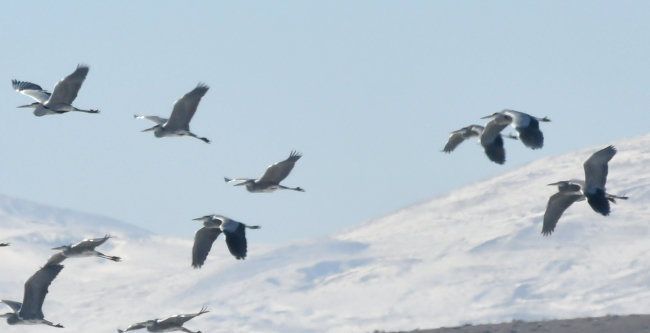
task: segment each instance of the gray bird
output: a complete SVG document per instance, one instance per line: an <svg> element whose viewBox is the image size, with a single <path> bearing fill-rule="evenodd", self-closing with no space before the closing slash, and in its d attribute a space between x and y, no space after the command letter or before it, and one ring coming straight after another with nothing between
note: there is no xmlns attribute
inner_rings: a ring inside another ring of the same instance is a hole
<svg viewBox="0 0 650 333"><path fill-rule="evenodd" d="M483 138L482 134L485 128L479 125L470 125L459 130L452 132L447 143L442 151L446 153L450 153L462 142L473 137L479 137L479 143L483 146L485 153L490 160L498 164L503 164L505 161L505 150L503 147L502 135L500 133L487 139L488 138ZM514 135L508 135L505 137L512 139L517 139Z"/></svg>
<svg viewBox="0 0 650 333"><path fill-rule="evenodd" d="M35 109L33 113L37 116L60 114L72 111L91 113L99 113L99 110L87 110L79 109L71 105L77 96L78 92L88 73L89 67L80 63L74 72L57 83L56 84L52 93L48 92L36 84L24 81L12 80L13 89L38 101L27 105L19 106L17 108L31 108Z"/></svg>
<svg viewBox="0 0 650 333"><path fill-rule="evenodd" d="M539 129L539 122L551 122L547 117L541 118L534 117L522 112L507 109L482 118L482 119L491 118L495 118L487 124L483 135L487 138L491 138L497 135L506 127L510 124L516 130L519 138L525 146L534 150L542 148L544 141L543 133Z"/></svg>
<svg viewBox="0 0 650 333"><path fill-rule="evenodd" d="M213 214L194 219L194 221L203 221L204 227L198 230L195 234L194 243L192 251L192 265L195 269L200 268L204 263L211 249L213 243L223 231L226 243L231 254L238 260L247 258L247 242L245 232L246 228L253 229L260 229L260 226L249 226L243 223L235 221L223 216Z"/></svg>
<svg viewBox="0 0 650 333"><path fill-rule="evenodd" d="M189 124L197 109L201 98L205 95L209 88L206 84L199 83L196 88L183 96L175 102L170 118L168 119L155 116L143 116L135 115L135 119L146 119L155 123L155 126L144 130L142 132L150 131L154 132L155 137L159 138L164 137L190 136L201 140L207 143L211 141L204 137L199 137L190 131Z"/></svg>
<svg viewBox="0 0 650 333"><path fill-rule="evenodd" d="M10 245L10 243L0 243L0 247L5 247Z"/></svg>
<svg viewBox="0 0 650 333"><path fill-rule="evenodd" d="M224 177L226 183L238 181L241 181L233 186L240 186L245 185L247 190L252 193L268 193L273 192L279 189L295 190L296 191L305 192L302 188L299 187L291 188L278 184L287 177L293 168L296 162L300 159L302 155L296 151L292 151L287 159L269 166L263 176L258 179L241 178L231 179Z"/></svg>
<svg viewBox="0 0 650 333"><path fill-rule="evenodd" d="M86 239L74 245L67 245L54 248L52 250L61 250L61 252L51 256L45 266L59 264L67 258L78 258L95 256L111 260L117 262L121 260L119 257L105 255L95 250L95 248L101 245L108 240L111 236L107 235L102 238Z"/></svg>
<svg viewBox="0 0 650 333"><path fill-rule="evenodd" d="M60 328L64 327L60 324L55 324L44 319L42 308L49 286L63 268L65 266L59 265L46 266L38 270L33 276L29 278L25 284L23 303L6 300L1 301L10 307L14 312L0 315L0 317L7 318L8 325L29 325L42 324Z"/></svg>
<svg viewBox="0 0 650 333"><path fill-rule="evenodd" d="M606 193L605 189L605 185L608 172L608 163L616 153L616 149L612 145L605 148L591 155L584 163L585 177L585 181L579 180L572 180L556 182L548 185L551 186L558 186L558 192L550 197L547 206L543 221L542 234L546 236L551 234L554 230L559 219L565 210L575 202L582 201L586 199L594 211L604 216L610 215L610 207L609 202L616 203L615 199L619 199L628 200L627 196L617 196Z"/></svg>
<svg viewBox="0 0 650 333"><path fill-rule="evenodd" d="M183 327L182 326L184 323L198 316L208 312L207 308L203 307L198 313L190 314L181 314L172 316L165 319L155 319L131 325L124 330L117 329L118 333L122 333L128 331L146 328L148 332L167 332L180 331L188 333L201 333L201 331L194 332Z"/></svg>

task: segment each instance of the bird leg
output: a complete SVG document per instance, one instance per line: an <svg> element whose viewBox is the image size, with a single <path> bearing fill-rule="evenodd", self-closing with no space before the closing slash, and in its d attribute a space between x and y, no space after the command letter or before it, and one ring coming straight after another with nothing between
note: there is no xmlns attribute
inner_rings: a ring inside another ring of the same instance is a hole
<svg viewBox="0 0 650 333"><path fill-rule="evenodd" d="M99 113L99 110L89 109L91 110L84 110L75 108L75 111L90 113Z"/></svg>
<svg viewBox="0 0 650 333"><path fill-rule="evenodd" d="M54 327L60 328L64 328L65 327L60 324L61 323L53 324L53 323L46 320L42 320L43 324L44 324Z"/></svg>
<svg viewBox="0 0 650 333"><path fill-rule="evenodd" d="M120 257L112 256L108 256L96 251L97 256L110 260L117 262L120 262L121 260L121 258Z"/></svg>
<svg viewBox="0 0 650 333"><path fill-rule="evenodd" d="M188 132L190 136L194 137L195 138L199 139L207 143L210 143L210 140L204 137L199 137L196 135L190 132Z"/></svg>
<svg viewBox="0 0 650 333"><path fill-rule="evenodd" d="M629 198L626 196L617 196L609 194L606 194L606 198L611 202L615 204L617 204L616 203L615 199L619 199L626 200Z"/></svg>
<svg viewBox="0 0 650 333"><path fill-rule="evenodd" d="M541 118L537 118L535 117L536 120L544 122L550 122L551 120L549 118L545 117Z"/></svg>
<svg viewBox="0 0 650 333"><path fill-rule="evenodd" d="M259 229L262 227L258 225L253 226L243 225L247 228L254 229Z"/></svg>
<svg viewBox="0 0 650 333"><path fill-rule="evenodd" d="M513 139L514 140L518 140L518 137L517 136L510 133L510 134L504 136L507 138Z"/></svg>
<svg viewBox="0 0 650 333"><path fill-rule="evenodd" d="M194 332L186 328L182 327L180 327L180 330L184 332L191 333L201 333L200 331Z"/></svg>
<svg viewBox="0 0 650 333"><path fill-rule="evenodd" d="M305 190L299 187L293 188L286 187L281 185L278 185L278 187L282 189L293 190L301 192L305 192Z"/></svg>

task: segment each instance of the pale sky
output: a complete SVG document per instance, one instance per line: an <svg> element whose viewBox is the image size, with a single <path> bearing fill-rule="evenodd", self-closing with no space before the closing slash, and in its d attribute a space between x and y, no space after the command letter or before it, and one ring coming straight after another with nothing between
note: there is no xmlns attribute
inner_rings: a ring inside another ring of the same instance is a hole
<svg viewBox="0 0 650 333"><path fill-rule="evenodd" d="M159 1L63 2L0 2L0 78L6 85L0 92L0 193L49 205L112 217L162 234L190 238L200 225L190 219L215 212L245 223L262 225L262 229L250 236L258 242L276 243L323 236L392 212L462 186L512 169L543 157L646 133L650 117L650 2L554 1L543 2L405 1L163 2ZM489 162L476 142L466 142L449 156L440 152L451 131L472 124L485 124L480 118L507 107L553 120L540 126L546 138L543 150L532 151L515 141L506 140L507 162L502 166ZM29 110L14 108L33 101L11 89L11 79L34 82L51 91L56 82L74 71L78 63L87 63L91 70L73 105L102 110L99 115L77 113L37 118ZM201 82L210 86L190 126L192 131L213 141L209 145L192 138L155 138L151 132L140 133L153 124L133 118L134 113L169 117L174 101ZM282 191L270 194L252 194L223 182L223 176L259 178L268 165L286 159L292 149L304 154L283 185L303 187L307 192Z"/></svg>

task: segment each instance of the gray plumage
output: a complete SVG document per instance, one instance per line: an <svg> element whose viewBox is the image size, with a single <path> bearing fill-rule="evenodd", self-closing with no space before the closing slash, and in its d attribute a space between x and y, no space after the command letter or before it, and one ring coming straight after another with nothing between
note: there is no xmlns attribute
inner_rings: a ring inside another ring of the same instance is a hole
<svg viewBox="0 0 650 333"><path fill-rule="evenodd" d="M5 247L10 245L10 243L0 243L0 247Z"/></svg>
<svg viewBox="0 0 650 333"><path fill-rule="evenodd" d="M208 312L207 308L203 307L198 313L190 314L180 314L169 317L165 319L156 319L138 323L131 325L124 330L118 329L118 333L122 333L128 331L146 328L148 332L167 332L180 331L188 333L201 333L201 331L194 332L183 327L183 324L196 317Z"/></svg>
<svg viewBox="0 0 650 333"><path fill-rule="evenodd" d="M533 149L539 149L543 147L544 141L543 133L539 129L539 122L551 122L547 117L542 118L538 118L522 112L507 109L482 118L494 118L491 122L486 125L485 133L486 137L493 137L510 124L517 132L518 137L526 147Z"/></svg>
<svg viewBox="0 0 650 333"><path fill-rule="evenodd" d="M203 221L204 227L198 230L195 234L194 243L192 251L192 266L199 269L204 264L214 242L222 232L224 234L229 251L237 260L245 259L247 255L247 242L245 234L245 228L256 229L262 228L259 226L250 226L233 220L223 216L213 214L194 219L196 221Z"/></svg>
<svg viewBox="0 0 650 333"><path fill-rule="evenodd" d="M153 116L143 116L135 115L135 119L146 119L154 122L156 126L143 130L142 132L150 131L154 132L155 137L159 138L164 137L189 136L199 139L207 143L211 141L204 137L199 137L190 131L189 124L195 113L202 98L210 88L203 83L199 83L196 88L186 94L176 101L169 119Z"/></svg>
<svg viewBox="0 0 650 333"><path fill-rule="evenodd" d="M0 316L6 318L9 325L14 325L25 324L23 325L42 324L59 328L64 327L59 324L54 324L44 319L44 315L42 311L42 307L50 285L63 268L63 265L52 265L41 268L25 282L24 296L22 304L18 302L6 300L1 301L9 306L14 312L1 315Z"/></svg>
<svg viewBox="0 0 650 333"><path fill-rule="evenodd" d="M111 236L107 235L101 238L87 239L73 245L69 245L53 248L53 250L61 250L61 252L51 256L46 265L55 265L59 264L67 258L77 258L94 256L104 258L112 261L119 262L121 259L115 256L108 256L95 250L95 248L101 245L108 240Z"/></svg>
<svg viewBox="0 0 650 333"><path fill-rule="evenodd" d="M34 83L16 80L12 80L12 87L17 91L36 100L36 102L28 105L19 106L19 108L33 108L35 116L39 116L58 114L74 111L90 113L99 113L99 110L85 110L74 107L72 103L76 98L79 91L89 71L89 67L80 63L73 73L63 79L56 84L52 93L50 93Z"/></svg>
<svg viewBox="0 0 650 333"><path fill-rule="evenodd" d="M629 199L625 196L617 196L606 193L605 187L608 170L608 163L616 153L616 149L612 145L605 148L591 155L584 163L585 177L585 181L579 180L574 180L562 181L550 184L558 186L558 192L550 197L546 209L543 220L542 234L546 236L551 234L554 230L561 216L565 210L575 202L582 201L586 199L594 211L604 216L610 215L610 202L616 203L615 199Z"/></svg>
<svg viewBox="0 0 650 333"><path fill-rule="evenodd" d="M299 187L291 188L278 184L289 175L295 164L302 156L299 152L292 151L287 159L269 166L263 176L258 179L242 178L231 179L224 177L226 183L238 181L241 181L234 186L246 186L247 190L252 193L268 193L273 192L279 189L295 190L296 191L304 192L304 190Z"/></svg>
<svg viewBox="0 0 650 333"><path fill-rule="evenodd" d="M461 143L466 140L475 137L479 137L479 142L484 149L486 155L493 163L502 164L505 162L505 151L501 134L499 129L494 135L485 136L486 130L483 126L477 125L471 125L451 133L447 143L443 149L443 152L450 153ZM513 139L517 138L509 134L507 137ZM485 127L493 126L490 121Z"/></svg>

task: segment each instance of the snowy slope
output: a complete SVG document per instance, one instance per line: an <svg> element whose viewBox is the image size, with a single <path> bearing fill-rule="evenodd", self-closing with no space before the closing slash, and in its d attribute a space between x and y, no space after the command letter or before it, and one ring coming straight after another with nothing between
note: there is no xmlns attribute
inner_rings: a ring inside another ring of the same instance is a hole
<svg viewBox="0 0 650 333"><path fill-rule="evenodd" d="M160 237L115 221L36 206L0 197L0 241L12 241L10 248L0 248L0 298L21 300L23 283L52 254L48 248L59 241L109 233L118 236L100 248L102 252L123 257L121 264L98 259L70 260L51 288L44 307L46 318L61 323L72 332L109 332L146 319L196 311L205 304L213 311L186 324L188 328L205 332L367 332L375 329L400 330L477 323L592 316L608 314L650 313L650 207L650 135L613 142L619 151L610 164L608 192L629 195L631 200L619 202L607 218L594 213L585 201L568 208L551 237L541 237L541 220L549 196L557 190L545 184L583 176L582 161L605 144L562 156L545 158L513 171L451 192L329 237L280 246L249 244L249 259L237 262L228 253L222 238L217 241L203 270L190 269L191 240ZM3 326L3 332L40 331L44 328Z"/></svg>

